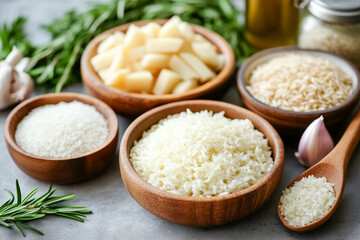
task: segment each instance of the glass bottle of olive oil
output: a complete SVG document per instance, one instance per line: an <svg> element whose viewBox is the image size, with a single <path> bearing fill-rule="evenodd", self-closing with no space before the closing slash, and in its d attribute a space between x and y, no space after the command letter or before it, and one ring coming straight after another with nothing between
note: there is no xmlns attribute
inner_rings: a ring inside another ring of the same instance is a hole
<svg viewBox="0 0 360 240"><path fill-rule="evenodd" d="M298 26L299 16L299 10L294 4L293 0L246 0L245 29L245 35L246 39L252 46L258 50L279 46L290 45L295 44Z"/></svg>

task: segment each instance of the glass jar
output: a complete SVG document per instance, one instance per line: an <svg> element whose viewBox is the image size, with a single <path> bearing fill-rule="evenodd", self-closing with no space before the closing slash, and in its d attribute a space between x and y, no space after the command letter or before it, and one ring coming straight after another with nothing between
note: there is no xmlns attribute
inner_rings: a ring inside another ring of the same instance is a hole
<svg viewBox="0 0 360 240"><path fill-rule="evenodd" d="M340 1L336 0L312 0L309 4L301 23L298 41L299 47L304 48L317 49L331 52L344 57L350 61L360 70L360 0L344 0Z"/></svg>
<svg viewBox="0 0 360 240"><path fill-rule="evenodd" d="M274 47L288 45L292 45L296 43L299 19L298 15L299 11L293 2L296 0L246 0L245 23L245 38L255 49L259 50Z"/></svg>

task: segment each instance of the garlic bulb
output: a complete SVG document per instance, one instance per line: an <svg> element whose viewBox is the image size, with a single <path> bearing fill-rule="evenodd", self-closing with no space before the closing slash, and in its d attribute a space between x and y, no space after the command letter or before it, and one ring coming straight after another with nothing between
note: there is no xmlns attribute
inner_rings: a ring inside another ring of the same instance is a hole
<svg viewBox="0 0 360 240"><path fill-rule="evenodd" d="M324 157L334 148L334 144L332 138L326 128L324 122L324 117L320 115L320 117L313 121L307 128L304 132L301 138L299 143L298 150L295 154L301 164L307 167L310 167L318 162Z"/></svg>
<svg viewBox="0 0 360 240"><path fill-rule="evenodd" d="M33 82L31 78L28 74L23 71L26 65L26 60L22 59L22 53L14 46L11 52L4 61L0 61L0 110L6 108L27 98L31 95L33 88Z"/></svg>

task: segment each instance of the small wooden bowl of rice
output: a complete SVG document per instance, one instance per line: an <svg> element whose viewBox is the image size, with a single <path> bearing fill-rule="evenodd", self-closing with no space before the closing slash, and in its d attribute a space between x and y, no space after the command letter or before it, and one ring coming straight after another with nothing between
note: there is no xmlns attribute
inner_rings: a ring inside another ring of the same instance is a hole
<svg viewBox="0 0 360 240"><path fill-rule="evenodd" d="M282 141L276 131L268 122L258 115L236 105L212 100L188 100L164 105L151 110L141 115L128 127L123 136L120 146L120 171L125 186L133 198L144 208L155 215L166 220L179 224L200 227L216 226L234 222L251 214L262 207L278 186L282 174L284 161L284 149Z"/></svg>
<svg viewBox="0 0 360 240"><path fill-rule="evenodd" d="M255 54L244 62L238 72L237 79L237 85L243 102L246 107L269 121L281 134L294 136L302 133L311 122L322 115L324 119L326 126L332 129L351 115L357 104L360 94L359 72L350 62L339 56L323 51L297 48L298 47L282 47L265 50Z"/></svg>
<svg viewBox="0 0 360 240"><path fill-rule="evenodd" d="M118 123L117 116L111 108L101 101L93 97L77 93L52 93L33 97L23 102L12 110L6 120L4 131L7 148L16 165L24 172L32 177L45 182L60 184L70 184L88 179L103 171L114 158L118 140Z"/></svg>

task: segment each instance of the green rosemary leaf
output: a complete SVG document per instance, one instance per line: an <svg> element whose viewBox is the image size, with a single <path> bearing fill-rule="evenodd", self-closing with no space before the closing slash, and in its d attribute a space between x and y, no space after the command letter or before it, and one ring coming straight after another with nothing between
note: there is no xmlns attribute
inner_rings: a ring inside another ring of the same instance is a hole
<svg viewBox="0 0 360 240"><path fill-rule="evenodd" d="M70 200L75 198L75 194L69 194L65 195L51 198L50 197L47 201L43 202L44 207L46 205L50 205L56 203L58 203L64 201Z"/></svg>
<svg viewBox="0 0 360 240"><path fill-rule="evenodd" d="M0 207L0 211L2 211L4 207L5 207L13 203L14 199L14 197L13 193L9 190L5 189L5 191L9 193L11 197L11 198L2 205Z"/></svg>
<svg viewBox="0 0 360 240"><path fill-rule="evenodd" d="M32 231L40 235L44 235L44 233L43 233L39 230L26 224L21 221L16 222L23 227Z"/></svg>
<svg viewBox="0 0 360 240"><path fill-rule="evenodd" d="M23 236L24 238L25 236L25 235L23 231L19 225L18 226L18 222L14 221L9 221L14 225L15 225L16 228L20 231Z"/></svg>
<svg viewBox="0 0 360 240"><path fill-rule="evenodd" d="M4 216L8 216L14 213L15 212L20 211L25 208L27 207L25 206L23 206L19 205L21 206L13 205L9 205L11 206L10 208L5 210L6 211L2 211L0 214L0 217Z"/></svg>
<svg viewBox="0 0 360 240"><path fill-rule="evenodd" d="M81 218L70 214L62 213L57 213L54 215L60 216L71 219L81 222L83 222L85 221Z"/></svg>
<svg viewBox="0 0 360 240"><path fill-rule="evenodd" d="M69 213L69 214L80 217L86 218L86 215L83 214L79 212L73 212Z"/></svg>
<svg viewBox="0 0 360 240"><path fill-rule="evenodd" d="M15 216L12 218L15 220L19 220L26 221L33 220L45 217L45 214L31 214L27 215L23 215Z"/></svg>
<svg viewBox="0 0 360 240"><path fill-rule="evenodd" d="M0 225L5 226L3 227L11 228L11 225L2 220L0 220Z"/></svg>
<svg viewBox="0 0 360 240"><path fill-rule="evenodd" d="M72 69L75 64L76 61L79 56L78 55L80 51L81 47L81 42L77 44L74 49L70 59L65 69L63 74L56 85L54 91L56 92L60 92L64 86L69 80L71 72Z"/></svg>
<svg viewBox="0 0 360 240"><path fill-rule="evenodd" d="M58 213L57 212L57 210L55 209L41 209L40 212L44 214L49 214L47 215L52 214Z"/></svg>
<svg viewBox="0 0 360 240"><path fill-rule="evenodd" d="M86 210L78 211L79 213L88 214L93 213L91 210L87 209Z"/></svg>
<svg viewBox="0 0 360 240"><path fill-rule="evenodd" d="M17 179L16 181L16 185L17 199L17 205L20 205L21 204L21 200L22 198L20 189L19 184Z"/></svg>
<svg viewBox="0 0 360 240"><path fill-rule="evenodd" d="M21 205L25 204L29 201L31 201L31 197L32 197L38 192L38 188L33 189L26 197L25 197L21 203Z"/></svg>
<svg viewBox="0 0 360 240"><path fill-rule="evenodd" d="M49 197L58 189L56 188L52 190L51 189L50 187L49 191L40 197L31 202L31 204L34 208L35 207L39 206L43 204L42 202L48 199L48 197Z"/></svg>
<svg viewBox="0 0 360 240"><path fill-rule="evenodd" d="M12 217L14 218L29 216L37 214L39 212L40 208L35 208L31 209L27 209L23 212L22 213L18 213Z"/></svg>
<svg viewBox="0 0 360 240"><path fill-rule="evenodd" d="M59 213L60 212L73 212L86 210L88 208L82 207L62 207L57 209Z"/></svg>

